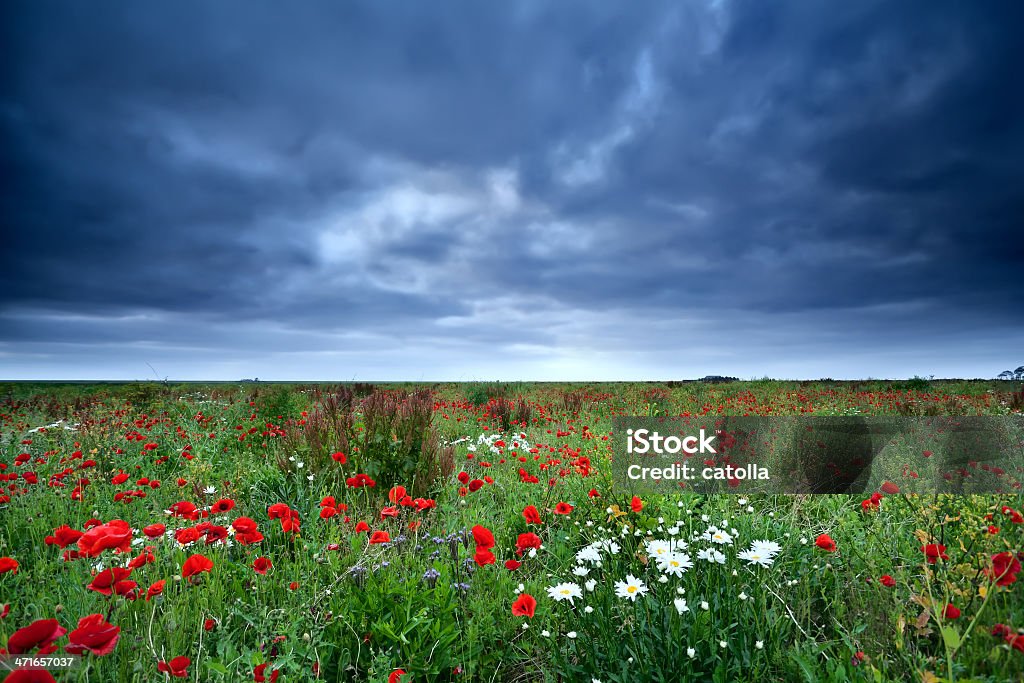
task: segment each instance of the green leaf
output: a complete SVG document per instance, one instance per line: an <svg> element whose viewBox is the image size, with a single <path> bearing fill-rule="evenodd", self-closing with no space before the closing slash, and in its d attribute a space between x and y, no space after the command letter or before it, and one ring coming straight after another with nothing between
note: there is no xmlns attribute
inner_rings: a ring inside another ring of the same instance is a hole
<svg viewBox="0 0 1024 683"><path fill-rule="evenodd" d="M961 642L960 636L957 630L952 626L944 626L941 631L943 639L947 648L954 649L958 648Z"/></svg>
<svg viewBox="0 0 1024 683"><path fill-rule="evenodd" d="M800 668L802 673L804 674L805 680L809 683L816 683L818 679L814 672L811 664L801 655L794 654L793 659Z"/></svg>
<svg viewBox="0 0 1024 683"><path fill-rule="evenodd" d="M213 661L206 661L205 664L206 668L216 673L223 675L228 675L228 669L224 665L219 662Z"/></svg>

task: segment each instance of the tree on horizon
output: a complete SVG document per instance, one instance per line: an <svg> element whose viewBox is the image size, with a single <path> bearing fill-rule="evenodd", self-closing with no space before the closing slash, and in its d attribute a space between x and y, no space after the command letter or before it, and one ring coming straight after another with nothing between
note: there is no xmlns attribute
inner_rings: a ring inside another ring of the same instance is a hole
<svg viewBox="0 0 1024 683"><path fill-rule="evenodd" d="M1022 365L1013 370L1006 370L998 375L998 379L1011 380L1024 380L1024 365Z"/></svg>

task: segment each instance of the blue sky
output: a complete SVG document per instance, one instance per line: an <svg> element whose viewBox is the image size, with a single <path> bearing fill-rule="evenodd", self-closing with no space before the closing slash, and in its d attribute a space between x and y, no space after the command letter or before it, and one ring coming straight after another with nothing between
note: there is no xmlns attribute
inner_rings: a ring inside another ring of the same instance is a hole
<svg viewBox="0 0 1024 683"><path fill-rule="evenodd" d="M902 2L815 3L714 0L701 2L303 3L286 9L269 2L23 3L0 8L6 59L0 82L4 238L0 251L0 378L408 380L578 380L675 379L717 374L745 377L990 377L1024 362L1024 184L1024 91L1016 87L1024 46L1016 34L1024 13L1020 3Z"/></svg>

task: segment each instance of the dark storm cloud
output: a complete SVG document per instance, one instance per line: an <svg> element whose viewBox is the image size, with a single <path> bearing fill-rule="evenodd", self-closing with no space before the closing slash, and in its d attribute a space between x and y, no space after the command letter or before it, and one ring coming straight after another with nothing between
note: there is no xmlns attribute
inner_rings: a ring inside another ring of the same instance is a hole
<svg viewBox="0 0 1024 683"><path fill-rule="evenodd" d="M0 94L3 247L0 252L0 365L13 374L69 374L68 367L103 360L104 373L124 373L110 358L165 358L179 376L241 372L246 363L314 377L370 366L398 377L428 371L443 377L507 367L523 376L568 376L607 354L608 376L787 372L810 353L835 365L819 374L996 374L989 358L951 360L969 332L987 348L1021 346L1024 177L1024 94L1013 85L1024 51L1014 33L1024 14L1018 3L884 2L849 4L709 0L689 3L302 3L286 10L259 3L80 4L39 2L1 10L6 55ZM914 346L930 367L899 368ZM334 365L280 354L325 353ZM889 365L856 356L866 346Z"/></svg>

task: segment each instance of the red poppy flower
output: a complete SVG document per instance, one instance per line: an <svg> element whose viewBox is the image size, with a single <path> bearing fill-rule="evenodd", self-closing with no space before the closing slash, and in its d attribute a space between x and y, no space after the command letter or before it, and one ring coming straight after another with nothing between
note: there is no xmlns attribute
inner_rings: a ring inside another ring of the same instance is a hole
<svg viewBox="0 0 1024 683"><path fill-rule="evenodd" d="M18 561L10 557L0 557L0 574L10 572L14 574L18 573L19 564Z"/></svg>
<svg viewBox="0 0 1024 683"><path fill-rule="evenodd" d="M520 556L529 549L539 549L541 546L541 538L532 532L528 532L518 535L516 545L517 552Z"/></svg>
<svg viewBox="0 0 1024 683"><path fill-rule="evenodd" d="M927 562L930 564L934 564L938 559L947 560L949 559L946 553L946 546L941 544L936 544L926 544L921 546L921 551L925 554Z"/></svg>
<svg viewBox="0 0 1024 683"><path fill-rule="evenodd" d="M342 452L336 452L331 455L332 459L340 464L346 464L347 460L347 456Z"/></svg>
<svg viewBox="0 0 1024 683"><path fill-rule="evenodd" d="M161 536L165 533L166 529L165 525L161 523L157 523L144 527L142 531L148 538L156 538Z"/></svg>
<svg viewBox="0 0 1024 683"><path fill-rule="evenodd" d="M64 648L68 653L81 655L87 650L96 656L103 656L112 652L119 638L120 628L107 622L102 614L93 614L80 619L77 628L69 633L70 644Z"/></svg>
<svg viewBox="0 0 1024 683"><path fill-rule="evenodd" d="M1011 634L1011 630L1009 626L1001 623L997 623L992 627L991 634L993 637L1000 638L1004 638Z"/></svg>
<svg viewBox="0 0 1024 683"><path fill-rule="evenodd" d="M818 548L828 552L835 552L837 549L837 543L827 534L821 534L816 539L815 543Z"/></svg>
<svg viewBox="0 0 1024 683"><path fill-rule="evenodd" d="M895 587L896 583L895 579L890 575L884 575L879 578L881 584L887 587Z"/></svg>
<svg viewBox="0 0 1024 683"><path fill-rule="evenodd" d="M76 543L84 533L74 529L67 525L63 525L54 530L54 534L45 537L44 542L48 545L56 545L63 549L72 544Z"/></svg>
<svg viewBox="0 0 1024 683"><path fill-rule="evenodd" d="M474 557L474 560L478 566L484 566L496 563L496 556L488 549L477 547Z"/></svg>
<svg viewBox="0 0 1024 683"><path fill-rule="evenodd" d="M103 550L112 549L121 552L129 552L132 535L132 530L128 523L122 520L112 520L106 524L101 524L93 527L84 533L82 537L78 539L77 545L81 554L86 557L93 557L99 555Z"/></svg>
<svg viewBox="0 0 1024 683"><path fill-rule="evenodd" d="M172 659L169 663L162 661L158 663L158 670L162 672L168 673L173 677L184 678L188 676L187 670L191 663L190 658L183 656L179 656Z"/></svg>
<svg viewBox="0 0 1024 683"><path fill-rule="evenodd" d="M631 502L631 508L632 512L637 513L641 512L643 508L643 504L641 500L638 496L633 496Z"/></svg>
<svg viewBox="0 0 1024 683"><path fill-rule="evenodd" d="M562 515L566 515L570 514L574 510L573 506L565 502L559 502L555 507L554 514Z"/></svg>
<svg viewBox="0 0 1024 683"><path fill-rule="evenodd" d="M116 584L127 579L131 575L131 570L119 567L112 567L97 574L86 588L106 596L111 596Z"/></svg>
<svg viewBox="0 0 1024 683"><path fill-rule="evenodd" d="M405 671L401 669L396 669L389 675L388 679L388 683L401 683L401 678L405 675Z"/></svg>
<svg viewBox="0 0 1024 683"><path fill-rule="evenodd" d="M943 614L944 618L952 620L958 619L961 615L961 610L954 606L952 603L948 603L944 609Z"/></svg>
<svg viewBox="0 0 1024 683"><path fill-rule="evenodd" d="M276 503L268 507L268 516L270 520L287 517L291 510L287 504L283 503Z"/></svg>
<svg viewBox="0 0 1024 683"><path fill-rule="evenodd" d="M236 533L235 540L241 545L252 545L261 542L264 538L261 532L257 531L246 533Z"/></svg>
<svg viewBox="0 0 1024 683"><path fill-rule="evenodd" d="M227 528L219 525L209 525L205 531L206 540L205 542L207 546L217 542L225 540L228 536Z"/></svg>
<svg viewBox="0 0 1024 683"><path fill-rule="evenodd" d="M374 531L371 535L369 543L372 544L382 544L391 542L391 540L388 531Z"/></svg>
<svg viewBox="0 0 1024 683"><path fill-rule="evenodd" d="M177 517L187 518L191 518L197 511L196 505L188 501L179 501L168 508L172 514Z"/></svg>
<svg viewBox="0 0 1024 683"><path fill-rule="evenodd" d="M484 482L479 479L473 479L468 486L470 492L472 493L477 491L484 486Z"/></svg>
<svg viewBox="0 0 1024 683"><path fill-rule="evenodd" d="M265 575L273 566L272 561L265 557L257 557L254 561L252 566L255 572L261 575Z"/></svg>
<svg viewBox="0 0 1024 683"><path fill-rule="evenodd" d="M255 521L248 517L238 517L232 524L232 526L237 533L251 533L258 530L258 526Z"/></svg>
<svg viewBox="0 0 1024 683"><path fill-rule="evenodd" d="M405 487L400 485L392 487L388 494L388 500L392 503L396 504L404 498L407 494Z"/></svg>
<svg viewBox="0 0 1024 683"><path fill-rule="evenodd" d="M528 505L523 510L522 514L527 523L540 525L542 522L538 509L532 505Z"/></svg>
<svg viewBox="0 0 1024 683"><path fill-rule="evenodd" d="M212 631L216 627L217 623L215 619L207 618L204 622L204 630L208 632Z"/></svg>
<svg viewBox="0 0 1024 683"><path fill-rule="evenodd" d="M895 483L888 481L884 481L880 488L882 492L888 495L894 495L899 493L900 491L899 487Z"/></svg>
<svg viewBox="0 0 1024 683"><path fill-rule="evenodd" d="M210 511L215 514L225 513L231 511L235 506L235 501L228 499L220 499L213 504Z"/></svg>
<svg viewBox="0 0 1024 683"><path fill-rule="evenodd" d="M62 627L56 619L39 619L13 633L8 641L7 648L8 652L13 655L25 654L37 649L46 650L51 643L65 634L67 630Z"/></svg>
<svg viewBox="0 0 1024 683"><path fill-rule="evenodd" d="M166 580L159 580L152 584L148 590L146 596L146 601L148 601L152 598L162 594L166 584Z"/></svg>
<svg viewBox="0 0 1024 683"><path fill-rule="evenodd" d="M367 475L363 473L360 473L346 479L346 485L351 488L371 487L372 488L376 486L376 482Z"/></svg>
<svg viewBox="0 0 1024 683"><path fill-rule="evenodd" d="M535 615L535 610L537 603L536 599L532 596L522 592L512 606L512 612L513 616L523 616L531 618Z"/></svg>
<svg viewBox="0 0 1024 683"><path fill-rule="evenodd" d="M329 519L338 514L337 508L329 506L326 506L321 508L319 515L321 519Z"/></svg>
<svg viewBox="0 0 1024 683"><path fill-rule="evenodd" d="M269 678L265 675L266 668L269 666L269 663L263 663L254 667L254 679L255 683L275 683L277 680L280 672L277 670L272 671Z"/></svg>
<svg viewBox="0 0 1024 683"><path fill-rule="evenodd" d="M361 533L368 532L370 528L367 522L363 521L359 521L353 530L357 533Z"/></svg>
<svg viewBox="0 0 1024 683"><path fill-rule="evenodd" d="M180 529L175 532L175 538L178 543L182 545L186 545L194 542L199 539L200 533L198 529L194 527L186 527Z"/></svg>
<svg viewBox="0 0 1024 683"><path fill-rule="evenodd" d="M194 554L185 561L182 568L182 577L187 579L204 572L208 572L212 570L214 564L211 560L200 554Z"/></svg>
<svg viewBox="0 0 1024 683"><path fill-rule="evenodd" d="M495 544L494 536L490 530L480 525L475 525L471 531L475 542L478 548L487 549L493 548Z"/></svg>
<svg viewBox="0 0 1024 683"><path fill-rule="evenodd" d="M507 569L511 571L518 569L522 564L518 561L510 559L505 562L504 564Z"/></svg>
<svg viewBox="0 0 1024 683"><path fill-rule="evenodd" d="M56 681L50 673L45 669L29 667L14 669L3 681L3 683L56 683Z"/></svg>
<svg viewBox="0 0 1024 683"><path fill-rule="evenodd" d="M992 556L992 568L989 572L990 577L996 581L997 585L1002 586L1007 586L1017 581L1017 575L1021 570L1021 564L1011 551L1007 551L996 554Z"/></svg>

